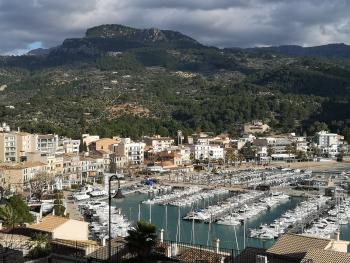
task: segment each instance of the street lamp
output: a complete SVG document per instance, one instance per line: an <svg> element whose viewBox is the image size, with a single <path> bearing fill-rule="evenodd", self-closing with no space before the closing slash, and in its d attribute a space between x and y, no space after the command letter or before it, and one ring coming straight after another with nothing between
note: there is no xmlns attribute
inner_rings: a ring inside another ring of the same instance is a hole
<svg viewBox="0 0 350 263"><path fill-rule="evenodd" d="M112 199L111 192L111 182L115 180L119 181L118 182L118 187L117 191L113 197L113 199L123 199L124 197L124 196L121 191L120 184L120 179L121 177L117 174L115 174L111 176L110 175L109 180L108 196L109 204L109 221L108 228L109 226L108 232L109 236L108 249L109 262L112 262L111 244L112 240L111 235L111 203Z"/></svg>

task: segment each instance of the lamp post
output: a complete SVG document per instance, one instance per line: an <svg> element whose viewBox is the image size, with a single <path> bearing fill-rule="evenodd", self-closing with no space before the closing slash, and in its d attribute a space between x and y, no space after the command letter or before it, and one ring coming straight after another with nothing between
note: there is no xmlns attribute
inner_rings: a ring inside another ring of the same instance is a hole
<svg viewBox="0 0 350 263"><path fill-rule="evenodd" d="M108 249L109 262L112 262L111 244L112 240L111 233L111 203L112 199L111 194L111 183L113 180L117 180L118 182L118 188L116 193L113 197L113 199L123 199L124 197L121 191L120 184L120 178L117 174L113 174L115 175L110 176L109 181L108 195L109 205L109 217L108 232L109 236Z"/></svg>

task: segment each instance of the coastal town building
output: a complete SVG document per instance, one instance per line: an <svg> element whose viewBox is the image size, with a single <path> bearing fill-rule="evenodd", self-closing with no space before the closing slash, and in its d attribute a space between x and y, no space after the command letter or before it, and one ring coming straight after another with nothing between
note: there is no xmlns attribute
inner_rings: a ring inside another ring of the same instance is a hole
<svg viewBox="0 0 350 263"><path fill-rule="evenodd" d="M70 138L60 138L59 143L59 147L62 147L63 149L63 153L73 153L78 154L79 152L80 144L80 140L74 140Z"/></svg>
<svg viewBox="0 0 350 263"><path fill-rule="evenodd" d="M89 151L99 151L101 150L110 152L114 149L112 149L113 145L120 143L120 140L113 138L115 139L107 138L101 138L101 139L91 142L88 147L89 147Z"/></svg>
<svg viewBox="0 0 350 263"><path fill-rule="evenodd" d="M17 161L16 139L16 135L14 133L8 132L3 132L1 133L0 134L0 162L13 162Z"/></svg>
<svg viewBox="0 0 350 263"><path fill-rule="evenodd" d="M24 187L28 186L29 181L38 175L47 173L47 166L45 163L37 162L27 162L25 163L0 163L0 184L3 189L9 190L13 193L21 193Z"/></svg>
<svg viewBox="0 0 350 263"><path fill-rule="evenodd" d="M25 159L26 153L33 152L37 151L36 150L36 141L35 143L34 135L31 134L26 132L17 132L15 133L16 137L16 160L18 161L22 161Z"/></svg>
<svg viewBox="0 0 350 263"><path fill-rule="evenodd" d="M84 134L82 134L82 140L84 145L85 143L86 147L90 147L89 146L91 143L96 141L100 139L100 136L96 135Z"/></svg>
<svg viewBox="0 0 350 263"><path fill-rule="evenodd" d="M154 152L161 152L169 148L173 145L174 145L175 141L173 138L167 137L161 137L160 135L156 135L151 137L149 136L144 136L143 139L146 145L151 147L152 148Z"/></svg>
<svg viewBox="0 0 350 263"><path fill-rule="evenodd" d="M271 147L274 154L284 154L288 152L288 145L289 147L292 143L292 141L289 136L285 136L282 135L278 136L262 138L255 139L257 140L262 141L266 141L268 147Z"/></svg>
<svg viewBox="0 0 350 263"><path fill-rule="evenodd" d="M344 137L334 133L330 133L326 131L320 131L315 134L315 138L314 139L316 146L320 152L324 155L328 155L332 157L334 157L339 154L342 149L344 149L345 148L341 145L344 145Z"/></svg>
<svg viewBox="0 0 350 263"><path fill-rule="evenodd" d="M279 262L293 262L297 263L302 262L302 263L311 262L317 263L320 262L334 262L335 257L342 260L338 262L349 262L350 258L350 254L346 252L350 242L339 239L339 234L336 235L334 239L329 239L297 234L283 234L271 248L266 250L266 254L260 256L262 257L266 257L267 260L274 258L273 259ZM327 258L332 260L328 261Z"/></svg>
<svg viewBox="0 0 350 263"><path fill-rule="evenodd" d="M191 145L191 152L196 160L215 160L224 159L224 148L221 147L217 145L201 144L194 144L196 145Z"/></svg>
<svg viewBox="0 0 350 263"><path fill-rule="evenodd" d="M243 133L246 134L254 134L261 133L259 134L266 132L270 130L270 129L269 125L265 124L261 121L252 121L252 122L244 124L243 127Z"/></svg>
<svg viewBox="0 0 350 263"><path fill-rule="evenodd" d="M10 132L11 130L10 126L8 125L4 122L3 122L0 127L0 132Z"/></svg>
<svg viewBox="0 0 350 263"><path fill-rule="evenodd" d="M49 215L41 219L41 221L35 224L29 225L27 228L35 232L41 233L45 233L49 235L51 239L59 239L79 241L88 241L88 222L70 219L69 218Z"/></svg>
<svg viewBox="0 0 350 263"><path fill-rule="evenodd" d="M117 155L118 156L125 156L128 164L133 165L139 165L144 163L144 155L145 145L147 145L143 142L134 142L129 138L122 138L120 143L113 145L113 150Z"/></svg>
<svg viewBox="0 0 350 263"><path fill-rule="evenodd" d="M33 137L34 143L36 143L36 150L43 153L55 153L58 148L59 139L57 134L35 134Z"/></svg>

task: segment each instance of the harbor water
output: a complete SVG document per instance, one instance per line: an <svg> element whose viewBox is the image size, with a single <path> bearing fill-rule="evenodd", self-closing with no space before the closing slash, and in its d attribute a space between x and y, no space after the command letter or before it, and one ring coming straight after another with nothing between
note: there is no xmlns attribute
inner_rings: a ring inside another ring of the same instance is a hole
<svg viewBox="0 0 350 263"><path fill-rule="evenodd" d="M194 208L188 207L177 207L173 206L141 204L142 201L148 199L147 194L134 194L128 196L122 200L114 201L117 208L121 209L123 214L132 222L136 222L140 218L146 221L150 221L157 226L158 231L161 229L165 229L164 238L168 240L205 245L213 246L214 242L217 238L220 240L220 247L230 249L242 250L245 247L249 246L254 247L269 248L276 241L272 240L264 240L249 238L248 236L250 228L256 228L263 224L268 224L272 222L287 210L293 209L303 200L302 198L294 197L246 221L246 225L233 226L221 225L213 223L212 224L182 220L183 217ZM344 228L343 235L344 239L350 240L350 227ZM195 209L202 208L205 204L201 202L195 205ZM212 203L218 200L211 200Z"/></svg>

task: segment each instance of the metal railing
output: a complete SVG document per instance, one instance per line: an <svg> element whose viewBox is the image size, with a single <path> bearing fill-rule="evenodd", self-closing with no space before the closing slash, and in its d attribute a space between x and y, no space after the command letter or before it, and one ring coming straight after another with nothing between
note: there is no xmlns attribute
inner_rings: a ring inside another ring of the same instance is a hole
<svg viewBox="0 0 350 263"><path fill-rule="evenodd" d="M179 262L206 262L210 263L233 262L234 259L240 252L235 250L208 246L171 241L158 241L151 254L160 258L164 258ZM84 244L81 242L73 242L65 243L53 241L51 245L52 251L51 257L56 259L63 258L69 263L69 258L71 262L89 262L93 263L102 262L109 262L109 255L107 246L100 246ZM122 262L136 257L137 255L130 253L125 243L112 243L111 262Z"/></svg>
<svg viewBox="0 0 350 263"><path fill-rule="evenodd" d="M233 249L221 248L218 246L208 246L196 244L191 244L182 242L170 241L164 241L158 243L155 249L155 252L164 254L167 257L171 259L176 259L177 261L184 262L195 263L200 262L213 263L230 262L234 262L234 260L239 254L241 252Z"/></svg>

